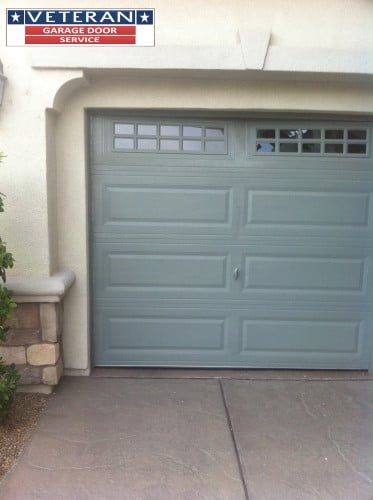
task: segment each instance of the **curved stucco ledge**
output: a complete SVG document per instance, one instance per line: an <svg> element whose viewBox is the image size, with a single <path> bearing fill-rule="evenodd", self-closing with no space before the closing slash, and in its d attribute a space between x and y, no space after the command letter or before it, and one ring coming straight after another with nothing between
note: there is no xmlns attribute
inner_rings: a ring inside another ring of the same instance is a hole
<svg viewBox="0 0 373 500"><path fill-rule="evenodd" d="M80 70L74 75L70 75L70 79L67 79L60 87L56 92L55 96L54 96L52 109L58 112L61 112L64 104L71 94L83 87L89 86L89 81L84 71Z"/></svg>
<svg viewBox="0 0 373 500"><path fill-rule="evenodd" d="M8 277L6 285L13 293L13 298L17 303L34 302L60 302L74 282L75 280L75 273L70 270L63 270L49 277L15 277L17 276Z"/></svg>

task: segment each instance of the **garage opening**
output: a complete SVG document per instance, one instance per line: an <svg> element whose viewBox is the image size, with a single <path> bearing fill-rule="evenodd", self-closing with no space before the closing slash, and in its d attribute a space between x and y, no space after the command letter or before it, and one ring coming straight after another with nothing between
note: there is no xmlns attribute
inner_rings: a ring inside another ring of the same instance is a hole
<svg viewBox="0 0 373 500"><path fill-rule="evenodd" d="M91 117L90 159L91 207L91 267L94 364L98 366L252 367L259 368L342 369L368 369L372 328L372 209L373 171L371 157L371 127L367 123L305 120L265 120L97 115Z"/></svg>

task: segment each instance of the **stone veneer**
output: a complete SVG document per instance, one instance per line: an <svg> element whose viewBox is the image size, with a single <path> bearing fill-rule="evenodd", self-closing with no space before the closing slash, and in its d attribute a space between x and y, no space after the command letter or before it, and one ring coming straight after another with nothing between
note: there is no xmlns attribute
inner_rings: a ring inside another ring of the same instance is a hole
<svg viewBox="0 0 373 500"><path fill-rule="evenodd" d="M8 363L14 363L20 373L21 379L17 390L25 392L35 392L50 393L57 384L63 372L62 339L63 298L76 279L73 271L64 269L48 277L35 277L8 276L6 286L12 291L14 300L17 304L17 308L13 311L12 318L8 321L9 331L5 342L0 343L0 356Z"/></svg>
<svg viewBox="0 0 373 500"><path fill-rule="evenodd" d="M32 302L30 303L19 303L8 323L9 329L6 340L0 344L0 355L6 363L15 363L21 376L19 391L51 392L53 388L58 383L63 371L62 342L62 302L49 303L45 302Z"/></svg>

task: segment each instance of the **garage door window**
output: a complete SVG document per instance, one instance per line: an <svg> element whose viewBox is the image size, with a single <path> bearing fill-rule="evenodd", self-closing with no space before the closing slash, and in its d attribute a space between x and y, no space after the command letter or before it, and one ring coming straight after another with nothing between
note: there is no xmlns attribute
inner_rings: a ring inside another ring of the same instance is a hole
<svg viewBox="0 0 373 500"><path fill-rule="evenodd" d="M200 154L226 154L227 150L226 130L224 126L219 126L203 124L188 124L180 123L176 124L162 123L147 124L143 123L117 122L114 125L114 151L139 152L189 153Z"/></svg>
<svg viewBox="0 0 373 500"><path fill-rule="evenodd" d="M282 154L291 155L300 154L306 156L311 154L315 155L354 156L367 156L368 150L368 138L367 129L361 128L316 128L314 127L308 128L303 127L282 128L278 127L268 128L256 128L256 154L262 155L267 154L273 155Z"/></svg>

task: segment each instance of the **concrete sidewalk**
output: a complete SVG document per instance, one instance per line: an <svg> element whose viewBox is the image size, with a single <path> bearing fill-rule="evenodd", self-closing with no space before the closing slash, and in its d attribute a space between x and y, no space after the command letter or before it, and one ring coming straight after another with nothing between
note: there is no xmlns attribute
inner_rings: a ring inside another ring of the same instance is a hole
<svg viewBox="0 0 373 500"><path fill-rule="evenodd" d="M172 500L216 499L285 500L373 500L373 382L369 380L336 380L332 381L298 380L254 380L181 378L68 378L64 379L49 404L32 439L17 464L0 485L0 500L83 500L87 499Z"/></svg>

